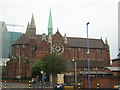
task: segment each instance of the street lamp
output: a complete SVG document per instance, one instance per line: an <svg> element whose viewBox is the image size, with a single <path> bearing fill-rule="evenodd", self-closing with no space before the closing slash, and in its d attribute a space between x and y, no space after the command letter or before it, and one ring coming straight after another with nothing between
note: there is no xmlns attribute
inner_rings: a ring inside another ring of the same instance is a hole
<svg viewBox="0 0 120 90"><path fill-rule="evenodd" d="M41 73L41 81L43 81L43 74L42 76L43 72L42 70Z"/></svg>
<svg viewBox="0 0 120 90"><path fill-rule="evenodd" d="M43 90L43 71L39 72L41 73L41 87Z"/></svg>
<svg viewBox="0 0 120 90"><path fill-rule="evenodd" d="M75 87L77 84L77 67L76 63L77 65L76 61L76 57L75 59L76 55L76 49L74 47L74 58L72 60L74 63L74 71L75 69L74 74L75 72L74 76L76 77L74 77L75 83Z"/></svg>
<svg viewBox="0 0 120 90"><path fill-rule="evenodd" d="M19 76L18 77L20 83L21 73L20 62L20 46L19 48Z"/></svg>
<svg viewBox="0 0 120 90"><path fill-rule="evenodd" d="M98 82L98 75L97 71L98 73L98 68L96 66L95 70L96 68L96 85Z"/></svg>
<svg viewBox="0 0 120 90"><path fill-rule="evenodd" d="M89 45L88 34L88 24L90 24L88 21L86 25L87 29L87 48L88 52L87 50L88 58L88 90L90 90L90 64L89 53L90 53L89 49Z"/></svg>

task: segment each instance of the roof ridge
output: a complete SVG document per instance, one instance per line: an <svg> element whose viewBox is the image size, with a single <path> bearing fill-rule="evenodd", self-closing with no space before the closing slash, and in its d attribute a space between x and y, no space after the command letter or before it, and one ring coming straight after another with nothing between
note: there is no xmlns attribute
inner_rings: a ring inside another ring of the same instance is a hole
<svg viewBox="0 0 120 90"><path fill-rule="evenodd" d="M87 38L79 37L68 37L66 38L70 38L81 39L85 39ZM102 40L100 39L92 38L88 38L88 39L95 40Z"/></svg>

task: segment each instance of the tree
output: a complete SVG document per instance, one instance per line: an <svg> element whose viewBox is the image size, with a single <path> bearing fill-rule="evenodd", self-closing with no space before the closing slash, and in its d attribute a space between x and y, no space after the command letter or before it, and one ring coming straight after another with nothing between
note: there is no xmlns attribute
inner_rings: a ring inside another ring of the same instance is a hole
<svg viewBox="0 0 120 90"><path fill-rule="evenodd" d="M32 76L36 76L40 74L40 73L43 69L43 65L41 61L42 60L37 60L32 66Z"/></svg>
<svg viewBox="0 0 120 90"><path fill-rule="evenodd" d="M65 72L66 65L65 64L65 58L61 55L53 54L49 54L45 56L41 59L42 61L43 67L43 71L47 73L45 74L49 74L52 73L52 75L56 75L57 73L61 73Z"/></svg>

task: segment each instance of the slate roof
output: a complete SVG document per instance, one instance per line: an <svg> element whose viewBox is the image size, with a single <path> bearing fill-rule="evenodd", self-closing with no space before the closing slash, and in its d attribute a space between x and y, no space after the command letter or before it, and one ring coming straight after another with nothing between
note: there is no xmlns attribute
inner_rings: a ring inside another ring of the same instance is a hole
<svg viewBox="0 0 120 90"><path fill-rule="evenodd" d="M82 48L86 48L87 46L86 42L86 38L79 38L71 37L67 37L68 39L68 47L70 47L75 48L73 47L79 48L77 47ZM89 39L89 48L93 48L97 49L95 48L102 49L106 48L106 47L102 39ZM29 44L29 39L28 35L25 34L21 35L21 37L13 44ZM37 43L38 45L40 43L42 39L42 35L37 35L35 36Z"/></svg>
<svg viewBox="0 0 120 90"><path fill-rule="evenodd" d="M101 60L99 61L95 60L91 60L90 63L90 67L93 68L97 68L95 67L102 68L103 68L107 66L108 65L104 62L106 61ZM77 68L87 68L88 66L88 60L80 60L76 62ZM74 69L74 62L70 61L67 61L66 63L67 69Z"/></svg>
<svg viewBox="0 0 120 90"><path fill-rule="evenodd" d="M28 35L24 34L19 37L21 38L19 38L15 41L14 45L17 44L29 44L29 42L28 37L29 39Z"/></svg>
<svg viewBox="0 0 120 90"><path fill-rule="evenodd" d="M22 35L21 36L21 37L17 39L15 43L14 44L14 45L21 44L29 44L29 36L25 34L24 34ZM41 37L43 36L39 35L37 35L35 36L37 44L39 44L41 42L42 38Z"/></svg>
<svg viewBox="0 0 120 90"><path fill-rule="evenodd" d="M102 67L106 67L108 65L104 62L106 61L100 60L101 61L94 60L90 60L90 67L100 67L98 68ZM77 62L77 67L88 67L88 60L80 60L78 61Z"/></svg>
<svg viewBox="0 0 120 90"><path fill-rule="evenodd" d="M68 46L71 47L79 47L86 48L87 47L87 43L86 45L87 42L87 39L85 38L78 38L72 37L68 37ZM105 46L105 45L102 39L89 39L89 48L103 48L104 50Z"/></svg>

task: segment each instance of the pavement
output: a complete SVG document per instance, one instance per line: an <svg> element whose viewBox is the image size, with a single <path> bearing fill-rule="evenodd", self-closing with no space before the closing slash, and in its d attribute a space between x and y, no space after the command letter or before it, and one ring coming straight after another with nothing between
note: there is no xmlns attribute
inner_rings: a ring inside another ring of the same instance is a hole
<svg viewBox="0 0 120 90"><path fill-rule="evenodd" d="M6 81L6 86L4 82L3 81L2 86L4 88L28 88L28 84L20 83L7 82Z"/></svg>
<svg viewBox="0 0 120 90"><path fill-rule="evenodd" d="M26 83L14 82L5 82L7 83L4 82L2 83L1 84L1 85L0 90L1 90L1 88L4 88L2 90L14 90L12 89L17 90L27 90L25 89L29 90L27 89L34 90L39 90L37 89L41 90L45 89L43 88L49 89L47 88L52 89L52 87L50 86L46 86L46 84L43 84L42 86L38 84L33 85L33 84Z"/></svg>
<svg viewBox="0 0 120 90"><path fill-rule="evenodd" d="M5 82L7 83L3 82L4 83L0 82L0 90L56 90L52 88L54 87L50 86L50 84L48 83L41 84L43 85L41 87L39 84L33 85L32 83L32 85L28 83L12 82ZM70 88L66 87L65 90L78 90L78 89L74 89L69 87ZM106 89L101 89L104 90L116 90L114 89L108 89L104 88ZM80 89L81 90L89 90L87 89ZM95 89L90 89L93 90L97 90ZM117 90L118 90L118 89L117 88Z"/></svg>

